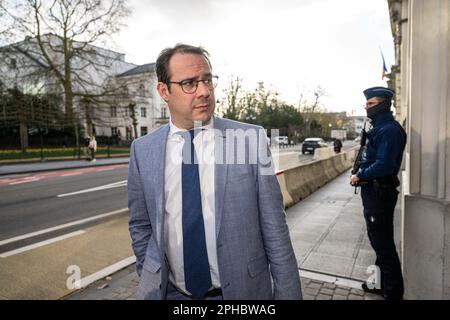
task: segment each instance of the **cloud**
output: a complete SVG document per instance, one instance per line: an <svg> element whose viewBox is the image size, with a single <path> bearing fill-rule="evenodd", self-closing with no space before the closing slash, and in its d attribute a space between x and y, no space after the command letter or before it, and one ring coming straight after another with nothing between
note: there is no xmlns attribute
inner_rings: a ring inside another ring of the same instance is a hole
<svg viewBox="0 0 450 320"><path fill-rule="evenodd" d="M379 48L381 47L388 64L394 62L393 47L386 1L375 0L286 0L282 1L268 0L264 1L248 0L197 0L185 1L177 0L155 1L131 0L135 10L129 22L129 28L120 35L118 42L127 54L127 60L137 63L153 62L162 49L180 42L203 46L210 52L214 69L220 76L218 91L227 85L227 79L232 75L241 77L249 90L255 88L257 82L262 81L276 88L287 102L297 103L301 90L321 85L330 93L326 100L328 109L349 111L359 108L363 102L362 90L366 87L381 84L381 60Z"/></svg>

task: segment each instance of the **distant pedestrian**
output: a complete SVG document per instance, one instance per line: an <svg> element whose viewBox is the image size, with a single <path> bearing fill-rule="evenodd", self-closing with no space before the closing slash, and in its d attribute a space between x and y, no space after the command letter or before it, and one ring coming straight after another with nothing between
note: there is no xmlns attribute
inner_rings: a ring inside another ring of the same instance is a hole
<svg viewBox="0 0 450 320"><path fill-rule="evenodd" d="M341 140L337 138L336 138L334 142L334 149L335 153L340 153L343 145Z"/></svg>
<svg viewBox="0 0 450 320"><path fill-rule="evenodd" d="M86 158L86 160L90 160L90 154L89 150L90 138L88 135L86 138L85 136L83 143L84 141L84 155Z"/></svg>
<svg viewBox="0 0 450 320"><path fill-rule="evenodd" d="M367 101L366 105L367 115L371 120L372 128L367 134L367 142L361 154L359 161L359 169L351 177L351 184L355 186L361 186L361 195L369 240L376 254L376 260L375 264L379 269L381 277L380 287L371 288L365 283L361 286L364 291L383 295L386 300L399 300L403 298L404 287L400 261L395 247L393 225L394 210L396 205L398 194L397 188L400 184L397 176L399 171L406 142L406 133L399 123L395 120L390 110L393 95L395 91L382 87L374 87L363 91Z"/></svg>
<svg viewBox="0 0 450 320"><path fill-rule="evenodd" d="M95 156L97 149L97 143L94 135L92 135L90 139L88 147L89 151L89 155L90 155L91 162L95 162L96 161Z"/></svg>

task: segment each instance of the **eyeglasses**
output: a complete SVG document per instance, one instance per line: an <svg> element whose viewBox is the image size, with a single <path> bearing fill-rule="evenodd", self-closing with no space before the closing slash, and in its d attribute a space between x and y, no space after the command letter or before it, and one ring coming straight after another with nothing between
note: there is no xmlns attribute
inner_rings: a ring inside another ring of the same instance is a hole
<svg viewBox="0 0 450 320"><path fill-rule="evenodd" d="M180 85L184 93L188 94L192 94L196 92L197 89L200 82L203 82L206 87L210 90L212 90L217 86L218 82L218 76L212 76L205 79L198 80L190 79L185 80L177 82L171 81L168 82L168 84L176 84Z"/></svg>

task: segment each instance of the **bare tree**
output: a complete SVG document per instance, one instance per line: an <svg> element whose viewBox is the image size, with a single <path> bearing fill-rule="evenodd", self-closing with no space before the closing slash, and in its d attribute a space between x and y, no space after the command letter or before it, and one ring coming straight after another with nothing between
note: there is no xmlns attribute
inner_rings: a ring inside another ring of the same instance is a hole
<svg viewBox="0 0 450 320"><path fill-rule="evenodd" d="M308 99L304 98L303 92L301 95L301 100L299 100L304 102L301 107L301 111L305 120L305 135L308 136L311 134L311 125L314 119L317 121L316 113L320 110L321 104L321 98L327 95L327 93L325 89L319 85L313 90L312 97L312 101L308 101Z"/></svg>
<svg viewBox="0 0 450 320"><path fill-rule="evenodd" d="M94 45L110 39L112 35L121 29L124 20L130 13L126 0L33 0L3 0L0 4L0 11L8 25L4 26L5 33L11 38L26 38L26 41L16 44L15 48L37 57L42 60L55 80L55 86L62 88L67 121L74 126L78 144L78 117L84 113L80 110L78 114L74 114L74 103L83 101L87 98L96 99L115 92L118 88L112 88L107 85L112 71L121 72L125 71L123 58L120 54L107 50L102 50Z"/></svg>

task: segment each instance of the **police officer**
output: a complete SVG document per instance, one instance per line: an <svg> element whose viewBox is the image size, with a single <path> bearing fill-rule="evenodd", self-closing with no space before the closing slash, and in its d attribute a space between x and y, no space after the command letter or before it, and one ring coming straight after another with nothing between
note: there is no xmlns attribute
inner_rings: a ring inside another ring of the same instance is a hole
<svg viewBox="0 0 450 320"><path fill-rule="evenodd" d="M351 185L361 185L361 195L369 240L376 254L376 260L375 264L379 267L381 278L380 286L373 288L365 283L361 286L364 291L383 295L386 300L402 299L404 291L402 272L399 259L394 242L393 225L394 210L397 201L399 181L397 177L399 171L406 142L406 133L399 123L395 121L390 109L394 90L382 87L374 87L365 90L367 116L371 119L372 128L367 135L367 143L361 155L359 171L351 177Z"/></svg>

